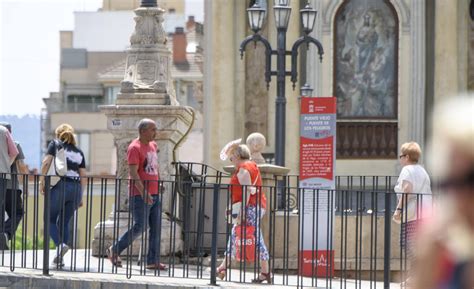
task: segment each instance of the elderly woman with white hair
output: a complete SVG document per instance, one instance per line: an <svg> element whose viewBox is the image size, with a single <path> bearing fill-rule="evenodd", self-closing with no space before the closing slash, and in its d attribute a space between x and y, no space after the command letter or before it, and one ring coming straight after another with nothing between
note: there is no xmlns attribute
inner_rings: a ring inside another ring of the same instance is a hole
<svg viewBox="0 0 474 289"><path fill-rule="evenodd" d="M231 234L224 259L220 266L216 269L220 279L224 279L226 275L226 269L231 260L236 258L237 249L235 244L237 227L244 222L249 226L255 227L254 233L261 266L261 272L257 279L252 280L253 283L261 283L265 281L270 284L272 282L269 270L269 254L260 229L260 221L264 214L266 209L266 198L261 188L262 184L262 180L260 172L256 163L250 160L250 149L245 145L240 143L240 139L228 144L221 153L221 159L229 159L235 167L235 171L230 180L231 201L233 208L237 207L237 212L231 212L235 214ZM240 210L236 204L241 204L242 208Z"/></svg>

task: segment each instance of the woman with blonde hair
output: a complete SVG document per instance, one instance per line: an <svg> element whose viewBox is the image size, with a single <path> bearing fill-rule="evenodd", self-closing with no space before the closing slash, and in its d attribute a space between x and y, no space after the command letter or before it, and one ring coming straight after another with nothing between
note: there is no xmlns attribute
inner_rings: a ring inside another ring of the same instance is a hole
<svg viewBox="0 0 474 289"><path fill-rule="evenodd" d="M232 210L232 221L233 225L226 252L224 259L221 264L216 270L220 279L224 279L226 275L227 267L236 256L238 249L236 243L237 227L244 224L255 228L254 233L258 256L260 260L261 270L258 278L252 280L252 283L261 283L265 281L270 284L272 281L269 270L269 253L264 241L260 226L261 221L266 209L266 197L262 190L262 178L258 167L255 162L250 160L250 151L247 145L240 144L241 139L228 143L221 152L221 160L229 159L235 167L235 171L231 178L230 183ZM233 209L237 206L237 212Z"/></svg>
<svg viewBox="0 0 474 289"><path fill-rule="evenodd" d="M393 216L394 221L401 223L400 238L401 247L406 250L406 254L409 267L414 256L413 243L422 217L427 213L428 209L431 205L432 200L431 183L429 175L423 167L419 163L421 156L421 149L418 143L414 142L408 142L401 145L399 158L402 169L394 189L399 195L398 203ZM410 275L406 281L401 284L408 286L411 281Z"/></svg>
<svg viewBox="0 0 474 289"><path fill-rule="evenodd" d="M69 239L69 234L68 225L75 212L82 204L82 199L83 191L86 186L87 179L85 177L85 160L83 152L76 146L76 140L74 134L74 130L70 124L61 124L56 128L55 133L56 138L49 143L46 155L42 161L40 183L40 190L43 195L45 191L44 184L44 177L53 163L57 150L63 148L67 164L67 171L63 177L50 189L50 234L57 248L57 254L53 261L53 263L59 266L64 266L63 258L69 249L68 243Z"/></svg>

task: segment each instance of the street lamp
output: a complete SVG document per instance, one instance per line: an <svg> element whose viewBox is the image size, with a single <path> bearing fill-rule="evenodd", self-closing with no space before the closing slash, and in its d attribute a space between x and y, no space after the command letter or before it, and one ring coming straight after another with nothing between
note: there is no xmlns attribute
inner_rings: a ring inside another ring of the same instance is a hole
<svg viewBox="0 0 474 289"><path fill-rule="evenodd" d="M306 83L306 84L303 85L300 89L300 93L302 97L311 97L312 95L313 90L310 85Z"/></svg>
<svg viewBox="0 0 474 289"><path fill-rule="evenodd" d="M285 85L286 76L291 76L294 90L297 80L297 63L298 49L301 44L306 43L308 48L310 43L316 45L320 59L322 62L323 48L320 42L309 35L313 29L317 13L310 5L309 0L304 8L300 10L300 14L304 35L295 41L290 52L286 50L286 34L291 13L290 0L274 0L274 5L273 7L277 32L277 50L273 50L268 40L257 33L262 29L266 11L256 3L252 7L247 9L250 27L254 33L244 39L240 46L241 59L249 42L261 42L265 47L266 64L265 65L265 79L268 90L271 76L277 75L277 92L276 103L275 126L275 164L281 166L285 166L285 142L286 108ZM277 55L277 60L276 71L271 71L271 59L272 55ZM291 54L291 72L286 72L286 56Z"/></svg>
<svg viewBox="0 0 474 289"><path fill-rule="evenodd" d="M249 22L250 29L256 33L262 28L265 17L265 15L266 11L257 4L256 4L249 8L247 10Z"/></svg>

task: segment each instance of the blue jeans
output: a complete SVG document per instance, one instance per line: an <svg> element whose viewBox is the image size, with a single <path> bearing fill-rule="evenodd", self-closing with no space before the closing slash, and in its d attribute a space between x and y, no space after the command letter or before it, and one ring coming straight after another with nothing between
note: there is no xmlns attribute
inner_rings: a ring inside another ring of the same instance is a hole
<svg viewBox="0 0 474 289"><path fill-rule="evenodd" d="M69 222L78 208L82 198L82 193L80 181L62 179L50 190L50 235L57 247L61 243L67 244L69 240L69 232L68 228Z"/></svg>
<svg viewBox="0 0 474 289"><path fill-rule="evenodd" d="M160 251L161 227L161 205L158 195L152 195L153 203L150 205L146 204L141 196L135 196L131 197L131 207L133 222L133 226L119 238L119 240L112 247L112 253L119 254L129 246L130 246L135 239L143 235L144 238L145 229L149 226L149 241L147 259L147 264L154 264L158 262Z"/></svg>

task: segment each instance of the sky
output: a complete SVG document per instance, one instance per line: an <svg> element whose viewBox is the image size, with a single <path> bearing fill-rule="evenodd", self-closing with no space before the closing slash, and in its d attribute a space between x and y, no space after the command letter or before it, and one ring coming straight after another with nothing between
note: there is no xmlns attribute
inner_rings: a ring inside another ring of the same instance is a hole
<svg viewBox="0 0 474 289"><path fill-rule="evenodd" d="M44 104L42 99L48 97L50 92L59 91L59 30L74 30L74 11L96 11L102 6L102 0L0 0L0 53L1 57L0 64L0 115L15 115L22 116L26 114L32 114L39 115ZM203 0L186 0L186 14L196 15L196 21L203 21Z"/></svg>

